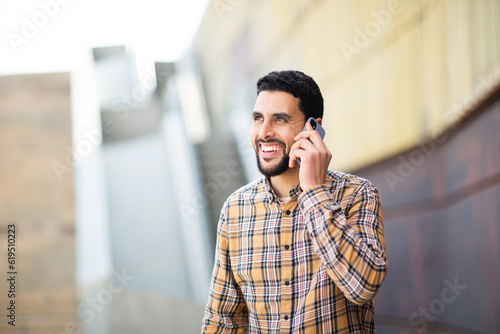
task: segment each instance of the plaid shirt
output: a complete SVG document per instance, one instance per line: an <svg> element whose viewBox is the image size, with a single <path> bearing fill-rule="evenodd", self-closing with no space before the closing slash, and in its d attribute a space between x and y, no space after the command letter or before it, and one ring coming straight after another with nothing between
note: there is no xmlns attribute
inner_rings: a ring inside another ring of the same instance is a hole
<svg viewBox="0 0 500 334"><path fill-rule="evenodd" d="M386 274L388 267L384 244L382 210L377 189L367 180L352 175L328 170L326 182L305 192L298 186L290 192L291 200L285 204L278 200L267 179L261 178L241 188L228 198L221 212L213 275L201 333L283 333L375 333L373 299Z"/></svg>

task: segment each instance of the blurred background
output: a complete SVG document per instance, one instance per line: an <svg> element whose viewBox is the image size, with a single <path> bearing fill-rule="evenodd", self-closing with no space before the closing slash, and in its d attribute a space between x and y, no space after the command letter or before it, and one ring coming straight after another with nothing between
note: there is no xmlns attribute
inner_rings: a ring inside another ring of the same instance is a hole
<svg viewBox="0 0 500 334"><path fill-rule="evenodd" d="M497 333L500 327L500 0L230 0L140 1L0 0L0 316L0 331L12 333L199 333L213 264L217 220L224 199L236 189L259 176L249 135L257 79L273 70L298 69L314 77L325 96L325 140L333 155L331 168L369 178L380 190L384 210L386 245L391 269L374 303L378 333ZM9 224L16 227L15 255L7 252ZM9 294L11 271L15 270L15 298ZM16 306L14 320L8 307L13 299ZM15 256L15 269L9 268L7 259Z"/></svg>

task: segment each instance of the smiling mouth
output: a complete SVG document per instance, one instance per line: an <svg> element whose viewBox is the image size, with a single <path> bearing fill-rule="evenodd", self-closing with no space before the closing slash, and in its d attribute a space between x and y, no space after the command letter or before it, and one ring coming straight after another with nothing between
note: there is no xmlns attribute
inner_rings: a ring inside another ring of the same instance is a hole
<svg viewBox="0 0 500 334"><path fill-rule="evenodd" d="M263 143L259 144L261 152L266 153L273 153L281 151L284 148L280 145L274 144L261 144Z"/></svg>

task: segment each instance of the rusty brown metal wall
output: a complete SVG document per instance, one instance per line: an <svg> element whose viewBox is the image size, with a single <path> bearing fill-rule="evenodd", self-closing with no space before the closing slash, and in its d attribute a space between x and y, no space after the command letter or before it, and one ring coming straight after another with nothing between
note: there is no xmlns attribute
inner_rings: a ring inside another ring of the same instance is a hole
<svg viewBox="0 0 500 334"><path fill-rule="evenodd" d="M375 300L376 318L382 333L495 333L500 327L500 208L500 101L498 92L467 119L454 129L396 156L354 173L371 180L380 191L384 209L386 244L390 266L388 276Z"/></svg>

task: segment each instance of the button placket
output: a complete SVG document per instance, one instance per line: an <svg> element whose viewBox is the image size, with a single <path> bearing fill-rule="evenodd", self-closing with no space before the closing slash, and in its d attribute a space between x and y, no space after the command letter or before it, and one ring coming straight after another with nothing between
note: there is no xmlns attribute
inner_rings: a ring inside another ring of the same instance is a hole
<svg viewBox="0 0 500 334"><path fill-rule="evenodd" d="M291 246L293 238L292 234L293 218L293 210L297 203L297 201L292 199L284 207L281 225L281 247L282 251L281 260L282 265L281 288L281 326L284 333L289 331L291 318L292 294L292 251Z"/></svg>

